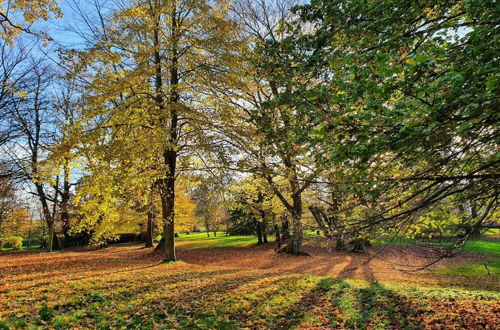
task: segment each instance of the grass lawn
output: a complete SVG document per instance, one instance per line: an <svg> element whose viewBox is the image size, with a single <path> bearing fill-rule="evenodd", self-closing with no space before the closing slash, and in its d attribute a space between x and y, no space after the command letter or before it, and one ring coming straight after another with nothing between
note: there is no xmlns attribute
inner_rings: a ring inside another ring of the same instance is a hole
<svg viewBox="0 0 500 330"><path fill-rule="evenodd" d="M463 251L468 252L486 254L491 254L496 255L500 254L500 239L495 239L485 236L484 238L476 239L472 239L466 242ZM393 239L376 239L371 242L378 244L386 244L398 246L414 245L413 241L409 239L397 237ZM445 245L448 243L445 241L436 244L441 244Z"/></svg>
<svg viewBox="0 0 500 330"><path fill-rule="evenodd" d="M438 268L436 272L447 275L458 276L483 277L488 276L500 277L500 258L489 258L478 262L469 263Z"/></svg>
<svg viewBox="0 0 500 330"><path fill-rule="evenodd" d="M177 239L176 237L176 243L187 248L209 248L232 247L243 246L257 243L257 238L254 236L226 236L225 232L218 232L216 237L211 232L209 237L207 237L207 233L203 232L204 233L191 233L189 234L181 233Z"/></svg>

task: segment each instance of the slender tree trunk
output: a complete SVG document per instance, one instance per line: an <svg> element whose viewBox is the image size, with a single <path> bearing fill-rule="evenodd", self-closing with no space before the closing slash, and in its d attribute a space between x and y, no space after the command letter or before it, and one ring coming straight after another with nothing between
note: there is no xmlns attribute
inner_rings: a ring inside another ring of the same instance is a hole
<svg viewBox="0 0 500 330"><path fill-rule="evenodd" d="M263 220L261 224L262 229L262 233L263 243L268 243L267 230L266 231L267 225L266 220Z"/></svg>
<svg viewBox="0 0 500 330"><path fill-rule="evenodd" d="M303 236L302 213L302 202L300 194L296 194L292 196L293 209L292 216L292 230L291 241L287 248L287 252L293 254L297 255L302 254L301 248L303 241Z"/></svg>
<svg viewBox="0 0 500 330"><path fill-rule="evenodd" d="M274 224L275 238L275 245L276 243L275 252L282 250L281 249L281 234L280 236L279 228L277 224Z"/></svg>
<svg viewBox="0 0 500 330"><path fill-rule="evenodd" d="M267 225L266 216L265 212L261 209L260 212L260 216L261 214L262 221L259 222L258 225L260 228L260 230L262 238L262 242L264 243L268 243L268 241L266 229ZM259 192L259 199L261 202L261 206L262 204L263 196L261 192Z"/></svg>
<svg viewBox="0 0 500 330"><path fill-rule="evenodd" d="M204 219L206 230L207 235L208 239L210 237L210 233L209 224L208 217L206 213L206 211L205 209Z"/></svg>
<svg viewBox="0 0 500 330"><path fill-rule="evenodd" d="M346 250L347 249L344 241L344 235L342 234L338 234L336 238L336 243L335 250L340 251Z"/></svg>
<svg viewBox="0 0 500 330"><path fill-rule="evenodd" d="M148 248L153 247L154 231L154 215L153 211L149 210L147 214L147 222L145 240L145 247Z"/></svg>
<svg viewBox="0 0 500 330"><path fill-rule="evenodd" d="M69 162L70 161L66 160L63 167L64 170L63 175L63 190L61 194L61 202L60 206L61 210L61 217L62 231L64 238L64 246L70 245L71 238L69 234L70 228L70 219L69 212L68 207L69 209L70 189L70 177Z"/></svg>

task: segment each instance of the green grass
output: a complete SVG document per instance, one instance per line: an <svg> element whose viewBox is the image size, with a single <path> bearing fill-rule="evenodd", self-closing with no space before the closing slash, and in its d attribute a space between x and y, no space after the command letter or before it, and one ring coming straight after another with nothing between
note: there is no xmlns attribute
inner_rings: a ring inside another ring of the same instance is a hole
<svg viewBox="0 0 500 330"><path fill-rule="evenodd" d="M40 249L40 245L33 245L29 247L25 246L22 247L22 248L18 250L10 248L4 248L0 249L1 252L14 251L29 251L33 250Z"/></svg>
<svg viewBox="0 0 500 330"><path fill-rule="evenodd" d="M454 276L493 276L497 277L500 276L500 259L496 258L489 258L491 259L486 259L479 262L463 264L451 266L442 267L435 271L440 274Z"/></svg>
<svg viewBox="0 0 500 330"><path fill-rule="evenodd" d="M464 248L464 251L469 252L485 254L489 254L496 255L500 254L500 240L472 240L467 242Z"/></svg>
<svg viewBox="0 0 500 330"><path fill-rule="evenodd" d="M491 239L485 239L469 240L465 245L463 250L466 252L496 255L500 254L500 239L493 240ZM409 239L403 238L396 238L392 240L390 239L378 239L372 240L373 243L378 244L388 244L397 246L401 246L414 245L415 241ZM451 243L445 241L438 243L435 243L445 245Z"/></svg>
<svg viewBox="0 0 500 330"><path fill-rule="evenodd" d="M485 235L500 235L500 228L491 228L487 230L484 234Z"/></svg>
<svg viewBox="0 0 500 330"><path fill-rule="evenodd" d="M215 238L212 232L208 238L206 233L193 233L187 234L183 233L179 234L179 237L175 240L184 248L192 249L211 248L216 248L235 247L249 245L253 244L257 244L257 238L254 236L226 236L224 232L218 232Z"/></svg>

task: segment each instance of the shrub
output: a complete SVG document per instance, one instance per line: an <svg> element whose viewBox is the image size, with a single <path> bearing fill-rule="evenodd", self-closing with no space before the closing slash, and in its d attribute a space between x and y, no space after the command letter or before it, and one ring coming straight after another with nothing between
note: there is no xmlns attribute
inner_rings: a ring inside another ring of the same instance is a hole
<svg viewBox="0 0 500 330"><path fill-rule="evenodd" d="M10 237L8 237L1 239L1 243L2 247L6 248L21 249L22 247L23 238L22 237L12 236Z"/></svg>

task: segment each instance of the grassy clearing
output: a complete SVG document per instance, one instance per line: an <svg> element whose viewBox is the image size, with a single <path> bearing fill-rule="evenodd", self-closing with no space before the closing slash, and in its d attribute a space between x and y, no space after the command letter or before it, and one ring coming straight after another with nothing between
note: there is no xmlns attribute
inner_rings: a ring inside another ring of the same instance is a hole
<svg viewBox="0 0 500 330"><path fill-rule="evenodd" d="M485 254L498 255L500 254L500 240L470 240L472 241L468 241L464 247L464 251L468 252Z"/></svg>
<svg viewBox="0 0 500 330"><path fill-rule="evenodd" d="M41 246L39 245L34 245L30 246L23 246L21 249L5 248L0 249L1 252L5 252L20 251L28 251L40 249Z"/></svg>
<svg viewBox="0 0 500 330"><path fill-rule="evenodd" d="M489 254L496 255L500 254L500 239L493 239L486 237L483 239L475 239L467 241L463 249L463 251L467 252L485 254ZM379 239L373 240L373 243L378 244L387 244L397 246L410 246L415 244L415 242L409 239L401 238L397 238L393 239ZM448 243L445 241L435 244L445 245Z"/></svg>
<svg viewBox="0 0 500 330"><path fill-rule="evenodd" d="M216 237L211 232L208 238L206 233L193 233L189 234L181 233L176 240L176 244L180 247L188 249L220 248L233 247L238 247L245 246L258 243L256 237L252 236L226 236L224 232L218 232Z"/></svg>
<svg viewBox="0 0 500 330"><path fill-rule="evenodd" d="M163 264L142 259L142 263L130 263L130 248L121 247L111 251L109 257L103 252L60 253L52 256L36 255L23 257L18 260L19 267L6 269L7 288L0 301L0 327L57 328L194 328L209 329L262 328L400 328L404 327L417 328L440 326L471 328L483 325L493 327L498 320L494 310L499 308L500 293L469 290L452 290L383 283L257 270L242 270L202 267L182 262ZM28 260L37 265L38 272L32 273Z"/></svg>
<svg viewBox="0 0 500 330"><path fill-rule="evenodd" d="M442 274L446 275L459 276L465 276L480 277L489 276L500 277L500 259L496 258L490 258L484 260L480 262L463 264L445 267L442 267L436 270L436 272Z"/></svg>

